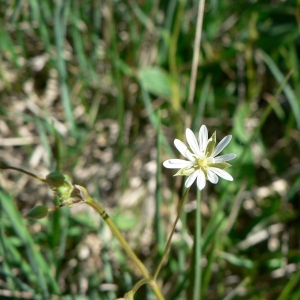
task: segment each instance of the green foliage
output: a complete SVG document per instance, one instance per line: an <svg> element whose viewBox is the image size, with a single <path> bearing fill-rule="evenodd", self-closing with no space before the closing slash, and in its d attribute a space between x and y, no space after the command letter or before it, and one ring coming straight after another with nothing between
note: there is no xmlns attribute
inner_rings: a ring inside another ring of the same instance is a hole
<svg viewBox="0 0 300 300"><path fill-rule="evenodd" d="M171 92L170 79L169 79L167 74L163 72L163 70L159 68L155 67L151 67L153 68L143 68L139 70L139 77L141 84L145 89L147 91L157 96L162 96L169 97L171 96Z"/></svg>

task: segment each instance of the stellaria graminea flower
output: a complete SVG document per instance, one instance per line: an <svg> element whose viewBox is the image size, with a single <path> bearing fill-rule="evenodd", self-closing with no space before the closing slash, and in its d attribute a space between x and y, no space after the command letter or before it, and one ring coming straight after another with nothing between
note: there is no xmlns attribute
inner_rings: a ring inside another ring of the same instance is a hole
<svg viewBox="0 0 300 300"><path fill-rule="evenodd" d="M227 161L234 159L237 155L232 153L219 156L217 156L228 144L232 137L231 135L225 136L216 147L216 134L215 132L209 140L208 137L208 132L206 126L202 125L199 131L199 140L198 142L193 132L188 127L186 130L186 137L188 145L187 147L184 143L177 139L174 140L174 144L178 150L188 161L180 159L171 159L167 160L163 163L164 167L172 169L181 169L173 176L184 175L189 176L184 184L186 188L190 187L197 178L197 187L201 190L206 186L206 180L208 180L215 185L219 180L218 176L229 181L233 181L232 176L227 172L224 169L231 166Z"/></svg>

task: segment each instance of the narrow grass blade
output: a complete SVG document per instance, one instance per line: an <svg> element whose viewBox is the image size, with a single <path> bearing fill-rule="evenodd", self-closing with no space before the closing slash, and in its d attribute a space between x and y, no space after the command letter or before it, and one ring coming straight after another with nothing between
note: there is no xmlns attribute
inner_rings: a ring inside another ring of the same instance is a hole
<svg viewBox="0 0 300 300"><path fill-rule="evenodd" d="M240 284L228 293L224 299L224 300L228 300L235 299L235 297L239 295L240 291L242 291L245 287L246 286L250 283L250 278L248 277L246 277Z"/></svg>
<svg viewBox="0 0 300 300"><path fill-rule="evenodd" d="M160 114L158 114L158 122L159 122L157 134L157 155L156 159L157 163L156 180L156 198L155 219L155 226L157 245L158 251L158 255L161 256L163 252L164 248L163 232L162 223L161 208L162 202L161 181L161 174L162 170L161 165L161 156L162 140L162 136L160 128ZM158 260L159 261L160 257Z"/></svg>
<svg viewBox="0 0 300 300"><path fill-rule="evenodd" d="M216 252L217 244L218 246L217 239L219 238L219 234L218 231L216 231L211 243L210 251L208 252L206 256L207 260L207 263L203 271L202 278L201 287L201 291L202 299L205 299L205 295L207 295L207 292L209 285L210 280L212 276L213 270L213 264L215 260Z"/></svg>
<svg viewBox="0 0 300 300"><path fill-rule="evenodd" d="M14 282L12 279L13 275L12 268L9 267L8 255L6 254L11 253L6 241L9 240L4 238L4 232L1 220L0 218L0 255L2 258L2 263L0 266L0 274L4 275L4 282L7 282L7 284L10 290L15 290L16 287ZM1 212L1 216L2 218L2 214Z"/></svg>
<svg viewBox="0 0 300 300"><path fill-rule="evenodd" d="M55 2L54 21L55 42L57 53L57 69L59 74L60 82L61 98L63 105L64 111L72 133L76 136L76 129L75 122L73 114L73 110L68 86L66 81L67 79L67 74L66 63L64 59L64 40L66 32L66 27L67 17L69 9L70 4L70 0L65 1L59 0Z"/></svg>
<svg viewBox="0 0 300 300"><path fill-rule="evenodd" d="M52 154L51 147L49 143L49 139L48 139L46 131L45 124L43 124L40 120L36 119L35 118L35 122L38 129L42 144L47 153L47 157L48 157L50 162L51 162L53 165L54 161ZM55 166L51 166L52 168Z"/></svg>
<svg viewBox="0 0 300 300"><path fill-rule="evenodd" d="M293 289L296 288L296 290L299 286L300 282L300 269L298 269L289 281L279 296L277 300L281 300L290 299Z"/></svg>
<svg viewBox="0 0 300 300"><path fill-rule="evenodd" d="M205 79L202 87L200 97L198 103L197 108L194 114L193 115L191 128L195 131L199 129L201 122L203 118L204 111L206 103L208 99L210 86L211 84L211 75L208 75Z"/></svg>
<svg viewBox="0 0 300 300"><path fill-rule="evenodd" d="M120 156L123 157L122 155L124 148L124 117L125 113L124 100L124 95L122 85L122 81L120 69L117 60L112 60L114 74L114 78L116 86L118 90L117 97L117 113L119 129L119 135L118 139ZM108 2L108 7L109 11L108 16L109 20L108 20L110 36L111 36L110 55L114 57L119 57L117 46L117 38L116 40L117 32L115 22L113 15L113 11L114 7L111 2Z"/></svg>
<svg viewBox="0 0 300 300"><path fill-rule="evenodd" d="M148 112L148 116L152 125L155 129L157 131L159 127L159 123L152 106L149 94L146 91L143 87L141 88L142 92L142 100L144 104L144 105ZM174 153L167 140L163 133L162 132L161 141L163 146L170 157L174 156Z"/></svg>
<svg viewBox="0 0 300 300"><path fill-rule="evenodd" d="M48 27L44 20L43 15L42 6L41 6L39 1L35 0L30 0L29 2L32 14L33 20L39 24L38 29L40 33L40 36L42 40L44 43L46 49L50 54L50 39L48 31Z"/></svg>
<svg viewBox="0 0 300 300"><path fill-rule="evenodd" d="M300 104L298 99L290 85L286 83L283 89L283 91L285 94L289 102L292 109L293 114L294 114L298 129L300 130ZM270 70L279 84L281 84L285 81L285 77L270 56L261 50L260 49L259 54L264 61L268 66Z"/></svg>
<svg viewBox="0 0 300 300"><path fill-rule="evenodd" d="M13 201L7 194L0 190L0 197L2 206L5 212L8 216L11 221L11 225L16 233L16 234L21 240L25 248L26 253L31 267L33 271L36 276L37 283L42 295L43 295L43 299L50 299L50 295L48 285L49 284L55 293L59 295L59 288L49 269L49 267L42 256L37 250L35 246L34 242L27 230L24 222L15 205Z"/></svg>

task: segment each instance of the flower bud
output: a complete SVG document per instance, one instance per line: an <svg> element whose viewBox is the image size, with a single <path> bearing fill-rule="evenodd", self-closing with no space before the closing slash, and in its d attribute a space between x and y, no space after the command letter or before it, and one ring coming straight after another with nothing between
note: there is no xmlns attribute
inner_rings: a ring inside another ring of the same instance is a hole
<svg viewBox="0 0 300 300"><path fill-rule="evenodd" d="M73 189L73 186L68 176L67 175L56 172L52 172L46 176L46 182L53 191L55 194L59 199L60 203L62 203L68 200L69 199Z"/></svg>
<svg viewBox="0 0 300 300"><path fill-rule="evenodd" d="M42 205L38 206L36 206L31 209L24 217L27 219L31 219L36 220L41 219L47 216L49 211L48 208Z"/></svg>

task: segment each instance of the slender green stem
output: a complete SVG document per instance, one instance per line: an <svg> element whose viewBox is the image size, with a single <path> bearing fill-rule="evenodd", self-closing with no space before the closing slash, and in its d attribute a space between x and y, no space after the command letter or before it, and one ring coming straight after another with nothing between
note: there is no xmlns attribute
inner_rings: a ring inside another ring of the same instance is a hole
<svg viewBox="0 0 300 300"><path fill-rule="evenodd" d="M157 243L158 255L160 256L163 251L164 247L164 242L162 226L162 222L161 207L162 202L161 181L161 168L158 168L157 172L156 173L156 200L155 221L155 232ZM158 118L157 116L158 121L157 142L157 158L156 156L157 165L159 165L161 161L161 153L162 137L160 127L160 110L158 113Z"/></svg>
<svg viewBox="0 0 300 300"><path fill-rule="evenodd" d="M175 231L176 226L180 217L184 205L189 189L189 187L185 192L179 204L177 216L176 218L172 229L166 245L165 248L162 258L156 270L153 278L154 278L155 281L160 271L166 257L170 248L171 244L171 240Z"/></svg>
<svg viewBox="0 0 300 300"><path fill-rule="evenodd" d="M176 60L176 56L178 41L182 24L183 15L184 15L185 0L181 1L178 1L178 7L176 17L174 21L174 25L172 35L170 39L169 56L169 66L171 75L174 80L172 86L171 84L172 91L172 95L171 99L172 103L172 108L175 112L179 112L181 108L180 96L179 87L179 78L177 64Z"/></svg>
<svg viewBox="0 0 300 300"><path fill-rule="evenodd" d="M123 247L127 254L129 256L139 269L145 278L145 279L149 279L149 283L151 281L150 285L158 300L164 300L164 298L159 288L156 283L153 279L148 270L145 266L136 255L128 244L115 224L109 216L101 205L89 196L89 197L85 198L85 203L95 209L109 227L114 235Z"/></svg>
<svg viewBox="0 0 300 300"><path fill-rule="evenodd" d="M125 299L133 299L133 298L135 294L142 285L147 284L152 285L154 281L152 279L148 278L144 278L140 280L139 280L129 292L125 294Z"/></svg>
<svg viewBox="0 0 300 300"><path fill-rule="evenodd" d="M115 83L118 90L117 97L117 106L116 108L118 117L119 129L118 144L119 142L119 152L122 152L124 149L124 114L125 116L124 107L124 96L122 84L122 75L120 69L120 62L118 50L117 39L116 40L117 35L117 31L115 21L113 14L114 6L111 1L108 1L107 4L108 9L106 15L109 27L110 35L110 46L112 63L114 66L113 70L114 72ZM122 155L119 156L122 157Z"/></svg>
<svg viewBox="0 0 300 300"><path fill-rule="evenodd" d="M0 169L8 169L15 170L30 176L42 182L46 183L46 179L42 178L35 174L20 168L8 165L2 162L0 162Z"/></svg>
<svg viewBox="0 0 300 300"><path fill-rule="evenodd" d="M56 63L57 61L57 69L59 76L59 80L61 95L61 99L65 114L73 135L76 134L76 125L73 114L73 110L69 89L67 82L67 71L66 62L63 55L64 49L64 42L66 33L68 13L70 8L71 0L60 0L53 2L55 3L54 16L54 31L55 43L57 54Z"/></svg>
<svg viewBox="0 0 300 300"><path fill-rule="evenodd" d="M122 245L124 249L126 252L135 263L140 270L143 275L147 278L150 278L151 276L149 272L130 247L115 224L100 204L90 197L91 198L85 199L85 203L95 209L109 227L117 239Z"/></svg>
<svg viewBox="0 0 300 300"><path fill-rule="evenodd" d="M197 189L197 199L196 220L196 224L194 241L195 245L194 260L195 264L194 275L193 296L193 300L201 300L201 255L202 257L201 248L201 191Z"/></svg>

